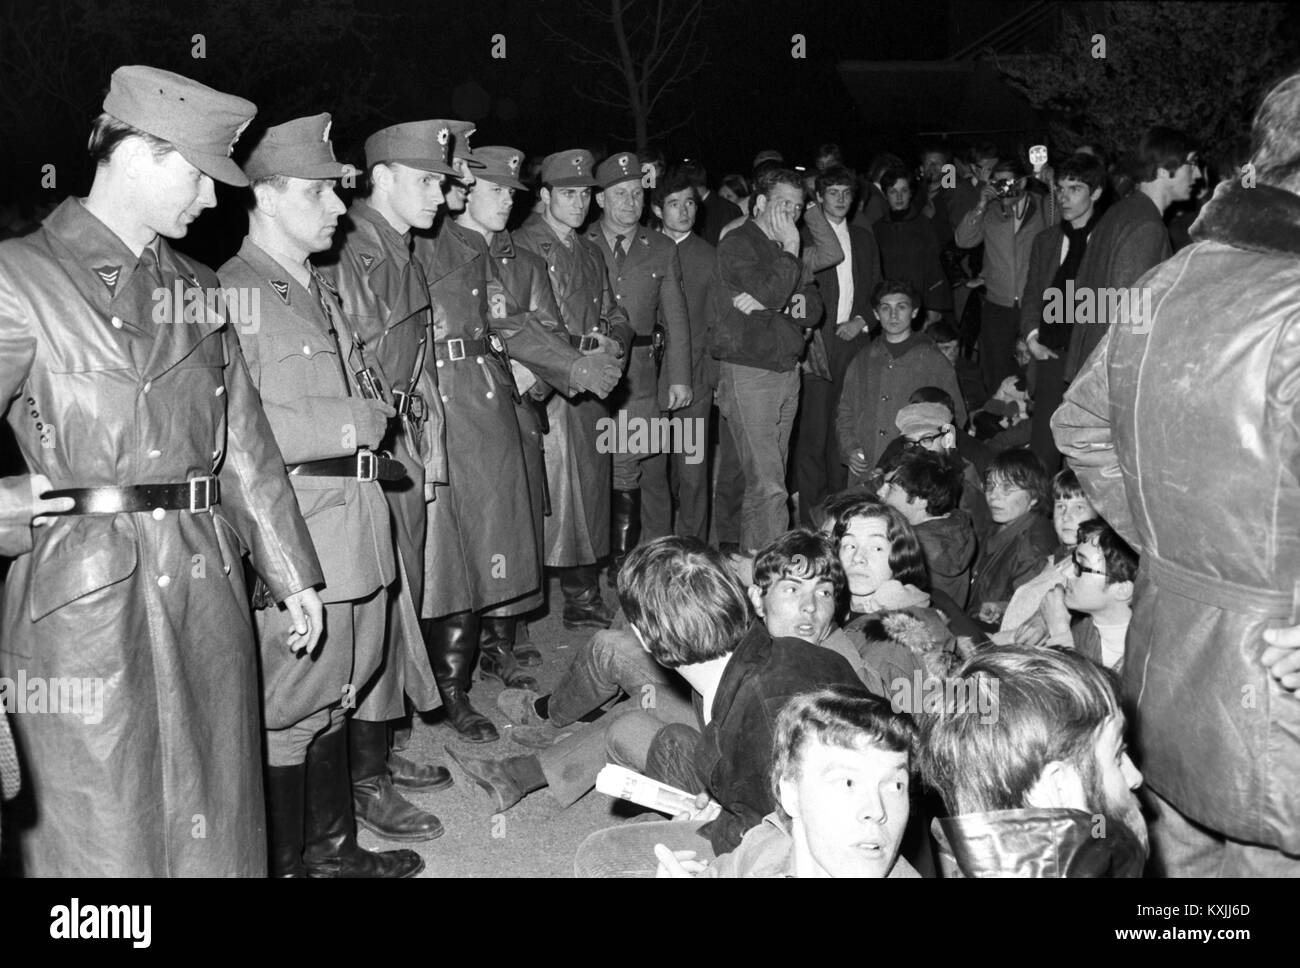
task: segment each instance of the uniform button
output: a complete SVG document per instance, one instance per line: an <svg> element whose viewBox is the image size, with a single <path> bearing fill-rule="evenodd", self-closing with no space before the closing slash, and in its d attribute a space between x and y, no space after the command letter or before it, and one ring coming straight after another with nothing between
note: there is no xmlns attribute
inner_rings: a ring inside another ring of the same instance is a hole
<svg viewBox="0 0 1300 968"><path fill-rule="evenodd" d="M153 459L160 457L162 452L157 449L153 449L148 452L148 456Z"/></svg>
<svg viewBox="0 0 1300 968"><path fill-rule="evenodd" d="M884 429L880 429L882 430L879 430L879 435L883 437L886 436L886 432Z"/></svg>
<svg viewBox="0 0 1300 968"><path fill-rule="evenodd" d="M444 366L444 360L440 359L436 361L436 366L440 368Z"/></svg>
<svg viewBox="0 0 1300 968"><path fill-rule="evenodd" d="M621 300L622 299L622 295L620 294L616 294L616 298L617 300Z"/></svg>
<svg viewBox="0 0 1300 968"><path fill-rule="evenodd" d="M122 319L114 315L111 319L111 325L116 329L122 329L124 324Z"/></svg>
<svg viewBox="0 0 1300 968"><path fill-rule="evenodd" d="M152 385L151 381L147 381L143 387L143 392L146 393L150 392Z"/></svg>
<svg viewBox="0 0 1300 968"><path fill-rule="evenodd" d="M882 395L881 398L882 401L888 401L888 399L889 399L887 395Z"/></svg>
<svg viewBox="0 0 1300 968"><path fill-rule="evenodd" d="M475 296L479 294L479 290L477 288L473 288L471 294Z"/></svg>
<svg viewBox="0 0 1300 968"><path fill-rule="evenodd" d="M486 398L489 399L493 399L495 394L491 391L487 391L486 394Z"/></svg>
<svg viewBox="0 0 1300 968"><path fill-rule="evenodd" d="M479 364L483 364L485 359L481 356L477 356L475 361Z"/></svg>
<svg viewBox="0 0 1300 968"><path fill-rule="evenodd" d="M159 521L164 520L166 511L160 507L154 509L151 513L154 520Z"/></svg>
<svg viewBox="0 0 1300 968"><path fill-rule="evenodd" d="M449 401L449 397L445 394L440 394L442 401L445 403Z"/></svg>
<svg viewBox="0 0 1300 968"><path fill-rule="evenodd" d="M161 575L157 580L158 587L165 588L171 584L171 578L166 575Z"/></svg>
<svg viewBox="0 0 1300 968"><path fill-rule="evenodd" d="M304 345L302 350L305 355L310 355L310 345Z"/></svg>
<svg viewBox="0 0 1300 968"><path fill-rule="evenodd" d="M223 384L215 389L215 396L222 396L225 392L225 388Z"/></svg>
<svg viewBox="0 0 1300 968"><path fill-rule="evenodd" d="M228 564L223 564L223 573L228 575L231 570L231 566Z"/></svg>

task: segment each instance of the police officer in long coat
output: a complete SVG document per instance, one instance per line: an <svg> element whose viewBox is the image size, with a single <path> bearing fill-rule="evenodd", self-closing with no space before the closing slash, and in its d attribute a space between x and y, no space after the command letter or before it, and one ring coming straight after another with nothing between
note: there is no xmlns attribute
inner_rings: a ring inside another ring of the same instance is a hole
<svg viewBox="0 0 1300 968"><path fill-rule="evenodd" d="M565 327L548 278L548 268L539 256L515 245L506 227L516 191L525 190L518 177L524 153L504 145L474 149L474 156L482 164L457 223L481 236L487 253L489 309L495 327L506 339L520 396L515 408L523 440L533 513L533 523L539 554L545 547L545 516L549 515L544 442L550 426L546 419L547 399L558 390L568 397L589 391L602 399L616 386L623 372L619 360L598 348L579 349L580 337L571 337ZM515 642L516 617L542 604L540 588L535 598L531 596L483 614L480 667L486 674L496 671L492 638L508 649ZM525 642L513 648L520 665L542 664L539 653L534 661L526 661Z"/></svg>
<svg viewBox="0 0 1300 968"><path fill-rule="evenodd" d="M608 628L613 616L601 598L596 564L609 554L611 459L597 447L601 419L609 419L608 405L590 394L568 399L556 393L547 404L549 426L545 453L552 514L545 519L545 565L559 569L564 600L563 621L567 628ZM604 352L624 359L634 337L625 312L615 301L600 251L577 231L584 224L591 199L593 156L581 149L556 152L542 160L540 207L512 237L516 245L543 258L570 339L593 338Z"/></svg>
<svg viewBox="0 0 1300 968"><path fill-rule="evenodd" d="M413 255L425 271L433 313L433 339L424 367L436 374L446 418L448 485L430 506L426 548L426 579L422 615L429 654L450 724L470 742L492 742L500 737L490 720L474 709L467 695L479 640L481 611L531 595L542 583L531 517L531 503L522 441L513 401L517 393L501 334L494 332L488 306L486 253L478 235L445 218L434 233L417 236ZM535 686L497 639L494 656L497 674L510 686ZM474 128L463 122L442 122L448 138L467 138ZM463 183L473 183L467 165L458 170Z"/></svg>
<svg viewBox="0 0 1300 968"><path fill-rule="evenodd" d="M76 712L13 717L33 801L33 824L18 831L24 874L39 876L260 876L266 872L256 657L240 555L247 551L274 600L285 603L295 629L283 646L310 654L321 631L321 569L233 330L246 314L220 298L212 271L173 251L163 237L183 238L191 221L215 203L213 181L248 184L228 154L256 107L169 72L139 66L118 68L88 145L97 169L88 198L67 198L32 235L0 244L0 395L27 465L73 501L73 510L34 532L31 550L17 558L6 582L0 675L48 683L78 681L89 691Z"/></svg>
<svg viewBox="0 0 1300 968"><path fill-rule="evenodd" d="M343 205L334 192L334 180L357 172L335 160L328 136L330 115L320 114L269 128L243 166L253 191L248 233L239 251L219 272L224 287L257 294L258 326L238 329L251 377L260 393L325 574L326 626L319 654L307 662L285 650L286 616L276 608L260 607L255 611L262 671L271 876L414 876L425 864L413 850L372 853L357 846L347 756L346 714L355 707L355 696L383 662L389 588L397 581L391 527L381 482L406 478L401 463L375 452L395 411L349 368L349 361L364 362L358 340L331 287L308 262L309 254L329 248Z"/></svg>
<svg viewBox="0 0 1300 968"><path fill-rule="evenodd" d="M435 484L446 480L442 405L434 378L421 362L431 350L428 289L420 265L410 257L410 230L430 226L442 201L441 179L451 173L442 126L430 120L389 126L371 135L364 144L370 194L348 208L348 228L335 262L324 271L337 290L346 317L363 343L367 361L382 377L384 393L397 412L380 447L404 464L409 485L397 482L385 488L392 516L398 561L399 593L392 599L385 663L360 694L358 708L349 721L349 750L357 823L388 839L405 843L440 837L444 829L436 816L411 804L396 791L394 784L417 789L440 789L451 783L446 768L412 763L390 753L388 722L405 716L407 696L417 710L435 709L441 704L417 622L424 585L424 550L427 510Z"/></svg>
<svg viewBox="0 0 1300 968"><path fill-rule="evenodd" d="M611 398L611 407L620 426L649 426L665 412L688 406L692 401L691 330L677 247L660 233L638 225L644 206L643 174L638 156L625 152L608 157L594 172L600 188L595 197L603 215L587 232L587 237L605 257L611 288L634 330L625 382ZM636 452L623 440L613 453L612 550L611 574L615 572L644 532L647 539L671 534L671 495L669 490L667 453L659 452L657 439L645 452ZM659 398L660 366L665 370L666 394Z"/></svg>

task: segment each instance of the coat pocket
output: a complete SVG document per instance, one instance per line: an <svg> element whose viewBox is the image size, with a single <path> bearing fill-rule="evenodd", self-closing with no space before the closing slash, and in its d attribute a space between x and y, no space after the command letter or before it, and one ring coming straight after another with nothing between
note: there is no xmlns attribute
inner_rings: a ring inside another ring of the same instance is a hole
<svg viewBox="0 0 1300 968"><path fill-rule="evenodd" d="M133 538L116 532L109 532L78 542L64 542L47 554L36 564L32 578L29 607L31 620L36 622L55 611L96 591L122 581L134 573L137 565L136 543Z"/></svg>

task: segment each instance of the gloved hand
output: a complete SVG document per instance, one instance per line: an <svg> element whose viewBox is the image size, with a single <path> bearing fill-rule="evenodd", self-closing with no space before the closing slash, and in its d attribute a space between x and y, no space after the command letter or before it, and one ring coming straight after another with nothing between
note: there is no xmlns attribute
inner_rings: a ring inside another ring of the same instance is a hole
<svg viewBox="0 0 1300 968"><path fill-rule="evenodd" d="M569 377L569 385L577 392L588 391L603 399L616 387L622 375L622 367L614 356L603 354L594 354L576 359L571 366Z"/></svg>

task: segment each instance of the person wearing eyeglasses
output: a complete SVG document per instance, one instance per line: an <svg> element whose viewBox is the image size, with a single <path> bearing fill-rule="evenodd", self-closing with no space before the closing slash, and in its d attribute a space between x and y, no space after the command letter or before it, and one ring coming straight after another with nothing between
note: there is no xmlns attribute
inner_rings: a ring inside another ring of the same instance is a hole
<svg viewBox="0 0 1300 968"><path fill-rule="evenodd" d="M1126 635L1132 615L1134 587L1139 561L1137 553L1104 521L1094 517L1079 526L1079 543L1073 551L1065 582L1048 591L1038 609L1049 631L1046 644L1072 647L1097 663L1117 672L1121 670L1124 657ZM1075 614L1085 616L1080 622L1072 620Z"/></svg>

